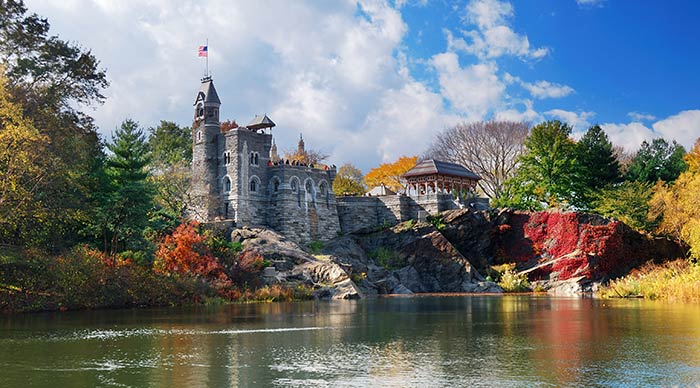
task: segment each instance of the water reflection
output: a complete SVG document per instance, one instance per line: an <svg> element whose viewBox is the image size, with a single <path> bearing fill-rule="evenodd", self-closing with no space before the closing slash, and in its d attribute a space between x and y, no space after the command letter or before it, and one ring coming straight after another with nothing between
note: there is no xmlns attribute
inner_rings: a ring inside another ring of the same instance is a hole
<svg viewBox="0 0 700 388"><path fill-rule="evenodd" d="M16 316L0 318L0 386L153 386L157 387L254 386L298 387L307 386L389 387L502 386L680 385L684 386L700 384L700 306L677 305L640 301L604 301L524 296L480 297L425 297L338 302L315 302L217 306L208 308L83 312Z"/></svg>

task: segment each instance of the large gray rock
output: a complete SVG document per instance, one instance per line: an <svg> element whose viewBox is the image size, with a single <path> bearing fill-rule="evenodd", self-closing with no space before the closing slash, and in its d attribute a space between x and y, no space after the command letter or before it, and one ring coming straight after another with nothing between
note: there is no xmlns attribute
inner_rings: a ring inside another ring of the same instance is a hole
<svg viewBox="0 0 700 388"><path fill-rule="evenodd" d="M315 289L314 296L319 298L340 299L360 298L361 292L352 281L343 267L328 259L320 259L303 250L299 245L268 229L250 228L242 228L232 231L231 240L242 244L243 250L241 257L249 256L259 257L270 262L276 271L276 276L273 281L290 286L302 284ZM263 278L269 282L270 278Z"/></svg>

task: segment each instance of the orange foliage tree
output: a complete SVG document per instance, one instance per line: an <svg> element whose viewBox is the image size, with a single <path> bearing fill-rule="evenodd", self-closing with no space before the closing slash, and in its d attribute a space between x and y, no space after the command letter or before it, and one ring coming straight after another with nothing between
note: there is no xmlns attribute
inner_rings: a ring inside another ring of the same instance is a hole
<svg viewBox="0 0 700 388"><path fill-rule="evenodd" d="M156 252L154 266L156 271L163 273L191 274L209 279L220 279L226 276L220 263L205 243L205 237L197 231L198 223L191 221L178 226L172 234L165 237Z"/></svg>
<svg viewBox="0 0 700 388"><path fill-rule="evenodd" d="M368 187L371 188L378 186L382 183L388 188L392 190L397 191L402 188L401 179L400 177L409 170L416 165L418 157L416 156L403 156L393 163L385 163L369 171L365 177L365 181Z"/></svg>

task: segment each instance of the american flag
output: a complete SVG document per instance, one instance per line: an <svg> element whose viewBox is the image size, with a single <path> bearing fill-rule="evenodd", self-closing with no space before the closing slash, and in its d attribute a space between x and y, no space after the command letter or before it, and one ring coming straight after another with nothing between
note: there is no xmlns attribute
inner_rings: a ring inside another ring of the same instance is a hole
<svg viewBox="0 0 700 388"><path fill-rule="evenodd" d="M203 46L199 46L198 51L198 56L201 57L208 57L208 46L204 45Z"/></svg>

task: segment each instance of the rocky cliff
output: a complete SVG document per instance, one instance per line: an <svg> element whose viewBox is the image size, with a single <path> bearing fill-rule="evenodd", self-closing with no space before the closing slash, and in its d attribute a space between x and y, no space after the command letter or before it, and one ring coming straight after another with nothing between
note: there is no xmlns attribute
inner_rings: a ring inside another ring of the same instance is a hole
<svg viewBox="0 0 700 388"><path fill-rule="evenodd" d="M388 294L474 292L503 292L496 284L483 279L493 265L512 263L518 272L527 274L530 281L556 294L575 294L590 291L599 283L624 274L633 268L649 260L661 261L684 256L684 248L667 239L654 239L636 232L620 222L593 215L573 212L523 212L508 210L477 211L461 209L443 212L437 219L440 230L428 223L405 222L390 228L370 233L356 233L332 239L318 252L314 254L274 232L262 229L239 229L233 232L231 240L243 243L244 255L257 255L268 261L274 269L267 269L265 281L290 285L303 284L313 288L316 298L357 298Z"/></svg>

